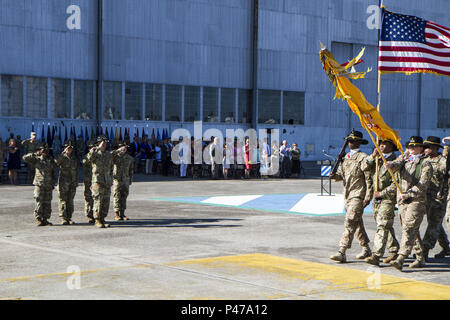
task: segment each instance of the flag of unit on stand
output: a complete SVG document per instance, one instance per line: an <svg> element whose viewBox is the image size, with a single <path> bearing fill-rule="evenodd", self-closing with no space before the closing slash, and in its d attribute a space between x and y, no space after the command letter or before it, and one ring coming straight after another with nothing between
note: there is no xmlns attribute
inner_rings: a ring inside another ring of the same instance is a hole
<svg viewBox="0 0 450 320"><path fill-rule="evenodd" d="M418 17L399 14L388 11L383 8L381 12L381 28L379 46L379 71L383 73L399 72L408 74L417 73L432 73L436 75L443 75L450 76L450 29L435 23Z"/></svg>

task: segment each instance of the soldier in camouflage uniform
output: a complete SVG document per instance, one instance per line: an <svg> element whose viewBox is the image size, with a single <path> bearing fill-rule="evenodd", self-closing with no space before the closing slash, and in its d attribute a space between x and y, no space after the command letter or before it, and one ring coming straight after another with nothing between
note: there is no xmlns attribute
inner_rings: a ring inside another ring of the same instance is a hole
<svg viewBox="0 0 450 320"><path fill-rule="evenodd" d="M35 153L38 149L40 145L40 144L36 139L36 134L35 132L31 132L30 137L30 139L22 141L21 144L26 150L26 153ZM33 165L29 164L28 165L28 178L31 183L34 179L35 169Z"/></svg>
<svg viewBox="0 0 450 320"><path fill-rule="evenodd" d="M73 225L72 217L74 209L74 198L76 193L76 189L78 185L78 160L73 143L69 140L64 146L64 150L57 159L56 163L60 170L58 182L59 209L62 222L63 225Z"/></svg>
<svg viewBox="0 0 450 320"><path fill-rule="evenodd" d="M447 200L446 215L444 219L444 223L445 223L447 228L447 232L450 233L450 191L447 198ZM443 155L446 157L450 156L449 155L450 146L446 145L445 145L443 153ZM443 137L442 143L444 144L448 141L450 141L450 137L445 137L444 139ZM449 186L450 184L450 178L449 180Z"/></svg>
<svg viewBox="0 0 450 320"><path fill-rule="evenodd" d="M35 208L34 212L37 222L37 226L43 226L52 225L48 220L50 219L52 210L51 206L52 194L56 181L56 164L54 160L50 155L50 151L47 145L39 146L37 153L28 153L23 158L27 163L33 165L36 170L33 183L35 187L34 193L35 203Z"/></svg>
<svg viewBox="0 0 450 320"><path fill-rule="evenodd" d="M343 180L344 190L344 195L346 212L345 223L345 230L340 241L340 250L329 258L342 263L346 262L346 256L345 251L350 248L355 234L363 250L357 257L359 259L365 259L371 255L371 250L369 246L370 241L365 230L363 220L363 215L364 207L370 203L369 193L366 192L368 175L367 171L363 171L363 164L367 155L359 150L360 144L368 144L368 141L364 139L362 133L358 131L352 131L350 135L345 139L349 141L350 152L345 156L344 160L339 167L335 175L331 177L337 181Z"/></svg>
<svg viewBox="0 0 450 320"><path fill-rule="evenodd" d="M416 260L409 265L410 268L417 268L425 266L425 261L423 245L420 237L419 230L424 215L426 211L427 190L433 174L433 169L430 163L425 157L423 153L423 139L418 136L414 136L409 139L408 145L411 151L408 157L399 157L397 160L388 162L385 166L400 173L402 193L397 192L397 200L402 227L402 237L397 259L390 262L391 265L401 271L403 267L404 261L409 255L413 249L416 253Z"/></svg>
<svg viewBox="0 0 450 320"><path fill-rule="evenodd" d="M87 155L84 155L82 161L84 181L84 189L85 209L85 213L89 224L94 224L95 220L93 214L93 204L94 202L91 189L92 183L92 166L90 162L87 158ZM92 143L88 143L89 152L95 145Z"/></svg>
<svg viewBox="0 0 450 320"><path fill-rule="evenodd" d="M426 213L427 217L427 228L423 238L424 252L425 259L427 260L429 251L434 248L437 241L443 249L441 252L435 255L436 258L443 258L450 251L449 247L449 243L446 232L443 226L443 223L446 211L447 202L448 186L442 186L444 182L444 177L446 170L446 158L438 152L441 147L439 137L429 136L424 143L425 154L433 168L433 175L427 191L427 209ZM442 193L444 194L440 194L441 185L443 188Z"/></svg>
<svg viewBox="0 0 450 320"><path fill-rule="evenodd" d="M386 246L389 248L390 254L383 262L387 263L397 258L397 252L399 248L399 244L395 236L395 232L393 226L395 216L394 212L396 201L396 186L389 172L383 165L383 160L379 156L376 148L372 155L368 156L365 161L363 170L369 171L370 177L368 180L368 195L373 201L373 211L375 220L377 224L377 230L374 239L373 254L365 259L367 263L379 266L379 260L384 254ZM398 151L395 145L390 139L380 142L379 147L384 157L388 161L392 161L396 159L394 151ZM376 165L378 165L378 178L376 172Z"/></svg>
<svg viewBox="0 0 450 320"><path fill-rule="evenodd" d="M91 163L92 167L92 184L91 189L94 201L94 205L93 210L94 212L95 226L99 228L106 228L110 225L104 222L109 210L112 180L112 166L113 164L111 152L107 151L108 139L104 136L99 136L97 140L98 145L95 147L88 153L87 158Z"/></svg>
<svg viewBox="0 0 450 320"><path fill-rule="evenodd" d="M128 145L124 144L119 144L119 149L112 152L113 160L113 175L114 197L114 203L115 221L125 221L130 220L124 214L126 207L126 201L129 194L129 187L132 183L133 177L133 173L134 159L127 152Z"/></svg>

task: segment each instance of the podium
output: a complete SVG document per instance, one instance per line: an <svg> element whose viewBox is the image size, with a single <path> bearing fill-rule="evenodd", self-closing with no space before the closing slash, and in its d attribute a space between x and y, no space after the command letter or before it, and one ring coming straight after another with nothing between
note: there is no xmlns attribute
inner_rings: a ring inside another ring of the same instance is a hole
<svg viewBox="0 0 450 320"><path fill-rule="evenodd" d="M330 160L320 160L322 161L317 161L317 164L320 165L321 169L321 189L320 196L333 196L332 193L332 185L330 175L334 162Z"/></svg>

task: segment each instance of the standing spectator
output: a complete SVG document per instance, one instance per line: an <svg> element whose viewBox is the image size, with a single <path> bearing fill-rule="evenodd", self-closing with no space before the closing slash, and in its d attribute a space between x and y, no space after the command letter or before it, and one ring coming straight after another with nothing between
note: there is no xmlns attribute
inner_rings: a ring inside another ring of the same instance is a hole
<svg viewBox="0 0 450 320"><path fill-rule="evenodd" d="M288 178L290 175L290 164L291 166L290 159L290 155L292 148L288 146L287 141L285 140L284 139L280 148L281 171L281 177L284 178Z"/></svg>
<svg viewBox="0 0 450 320"><path fill-rule="evenodd" d="M54 158L58 158L62 151L62 147L61 142L58 136L59 135L55 135L55 137L53 141L52 147L53 153Z"/></svg>
<svg viewBox="0 0 450 320"><path fill-rule="evenodd" d="M279 163L280 152L278 146L276 142L273 142L271 151L270 160L270 174L279 176L280 172Z"/></svg>
<svg viewBox="0 0 450 320"><path fill-rule="evenodd" d="M154 157L154 149L152 146L151 142L148 138L144 138L144 140L142 144L141 145L141 159L145 159L145 174L151 174L152 172Z"/></svg>
<svg viewBox="0 0 450 320"><path fill-rule="evenodd" d="M155 155L156 165L158 166L162 161L162 153L161 144L163 144L159 141L160 142L156 142L155 149Z"/></svg>
<svg viewBox="0 0 450 320"><path fill-rule="evenodd" d="M0 138L0 165L3 165L4 160L5 162L7 151L7 147L6 143L2 141L1 136Z"/></svg>
<svg viewBox="0 0 450 320"><path fill-rule="evenodd" d="M244 162L245 164L244 157L244 147L242 142L243 141L237 138L235 140L234 150L235 162L234 168L235 167L234 171L235 177L236 178L241 177L239 178L243 179L243 175L242 175L244 168Z"/></svg>
<svg viewBox="0 0 450 320"><path fill-rule="evenodd" d="M10 133L10 137L5 141L7 146L9 146L10 142L10 140L14 139L14 133Z"/></svg>
<svg viewBox="0 0 450 320"><path fill-rule="evenodd" d="M129 154L133 157L134 161L134 173L136 173L137 169L137 165L139 161L139 159L138 155L140 151L140 144L136 135L133 139L133 141L128 149Z"/></svg>
<svg viewBox="0 0 450 320"><path fill-rule="evenodd" d="M223 175L225 179L228 179L228 172L230 168L231 160L232 162L233 151L229 144L227 144L225 143L223 147L224 152L223 153L224 156L223 161Z"/></svg>
<svg viewBox="0 0 450 320"><path fill-rule="evenodd" d="M190 151L190 142L187 137L180 137L181 142L180 143L179 151L180 169L180 177L182 178L186 178L186 174L188 163L191 158Z"/></svg>
<svg viewBox="0 0 450 320"><path fill-rule="evenodd" d="M245 178L248 179L250 178L250 174L252 167L250 156L250 148L251 150L250 142L248 138L246 138L245 141L244 151L245 167Z"/></svg>
<svg viewBox="0 0 450 320"><path fill-rule="evenodd" d="M11 184L16 185L17 183L17 172L20 168L21 163L20 152L19 147L18 147L15 139L10 139L9 141L8 152L8 158L7 162L9 179Z"/></svg>
<svg viewBox="0 0 450 320"><path fill-rule="evenodd" d="M292 165L292 174L296 175L295 176L295 177L299 177L301 165L300 160L301 155L301 151L298 148L298 147L297 143L294 143L291 151Z"/></svg>
<svg viewBox="0 0 450 320"><path fill-rule="evenodd" d="M211 163L211 172L213 180L218 178L218 171L220 163L223 157L223 151L221 150L218 137L215 137L212 144L211 144L209 152Z"/></svg>

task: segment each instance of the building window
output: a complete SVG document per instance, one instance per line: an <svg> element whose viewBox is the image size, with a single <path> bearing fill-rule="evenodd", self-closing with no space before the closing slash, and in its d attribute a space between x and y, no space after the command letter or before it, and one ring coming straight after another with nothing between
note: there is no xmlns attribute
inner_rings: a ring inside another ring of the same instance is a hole
<svg viewBox="0 0 450 320"><path fill-rule="evenodd" d="M239 123L251 123L252 121L252 92L251 90L239 89L238 92L238 105L239 119Z"/></svg>
<svg viewBox="0 0 450 320"><path fill-rule="evenodd" d="M165 101L165 121L180 121L181 117L181 86L177 85L167 85L165 95L166 100Z"/></svg>
<svg viewBox="0 0 450 320"><path fill-rule="evenodd" d="M103 87L103 116L105 120L121 120L122 110L122 82L104 82Z"/></svg>
<svg viewBox="0 0 450 320"><path fill-rule="evenodd" d="M227 123L234 123L235 121L235 94L236 90L234 89L222 88L221 91L221 121Z"/></svg>
<svg viewBox="0 0 450 320"><path fill-rule="evenodd" d="M189 122L197 121L201 121L200 114L200 87L190 86L185 86L184 97L184 121Z"/></svg>
<svg viewBox="0 0 450 320"><path fill-rule="evenodd" d="M203 90L203 121L206 122L218 122L218 88L210 87L204 87Z"/></svg>
<svg viewBox="0 0 450 320"><path fill-rule="evenodd" d="M283 124L293 125L294 124L299 124L304 125L305 96L305 92L301 92L283 91Z"/></svg>
<svg viewBox="0 0 450 320"><path fill-rule="evenodd" d="M90 119L94 119L95 117L93 113L93 103L94 96L93 81L84 81L74 80L74 119L84 119L88 120Z"/></svg>
<svg viewBox="0 0 450 320"><path fill-rule="evenodd" d="M1 105L2 109L2 116L23 116L23 77L19 76L5 75L1 75L1 86L2 84L1 93L1 97L2 101Z"/></svg>
<svg viewBox="0 0 450 320"><path fill-rule="evenodd" d="M51 81L52 99L51 110L53 118L70 118L71 114L71 81L68 79L52 79Z"/></svg>
<svg viewBox="0 0 450 320"><path fill-rule="evenodd" d="M437 127L445 129L450 128L450 99L438 99L437 112Z"/></svg>
<svg viewBox="0 0 450 320"><path fill-rule="evenodd" d="M142 83L125 83L125 120L142 120Z"/></svg>
<svg viewBox="0 0 450 320"><path fill-rule="evenodd" d="M258 90L258 122L262 124L280 124L280 104L281 92L276 90Z"/></svg>
<svg viewBox="0 0 450 320"><path fill-rule="evenodd" d="M145 107L145 120L152 121L162 121L162 85L158 84L146 84L145 87L146 100Z"/></svg>
<svg viewBox="0 0 450 320"><path fill-rule="evenodd" d="M26 91L27 98L26 117L37 118L47 118L47 84L48 82L47 78L27 77L27 82Z"/></svg>

